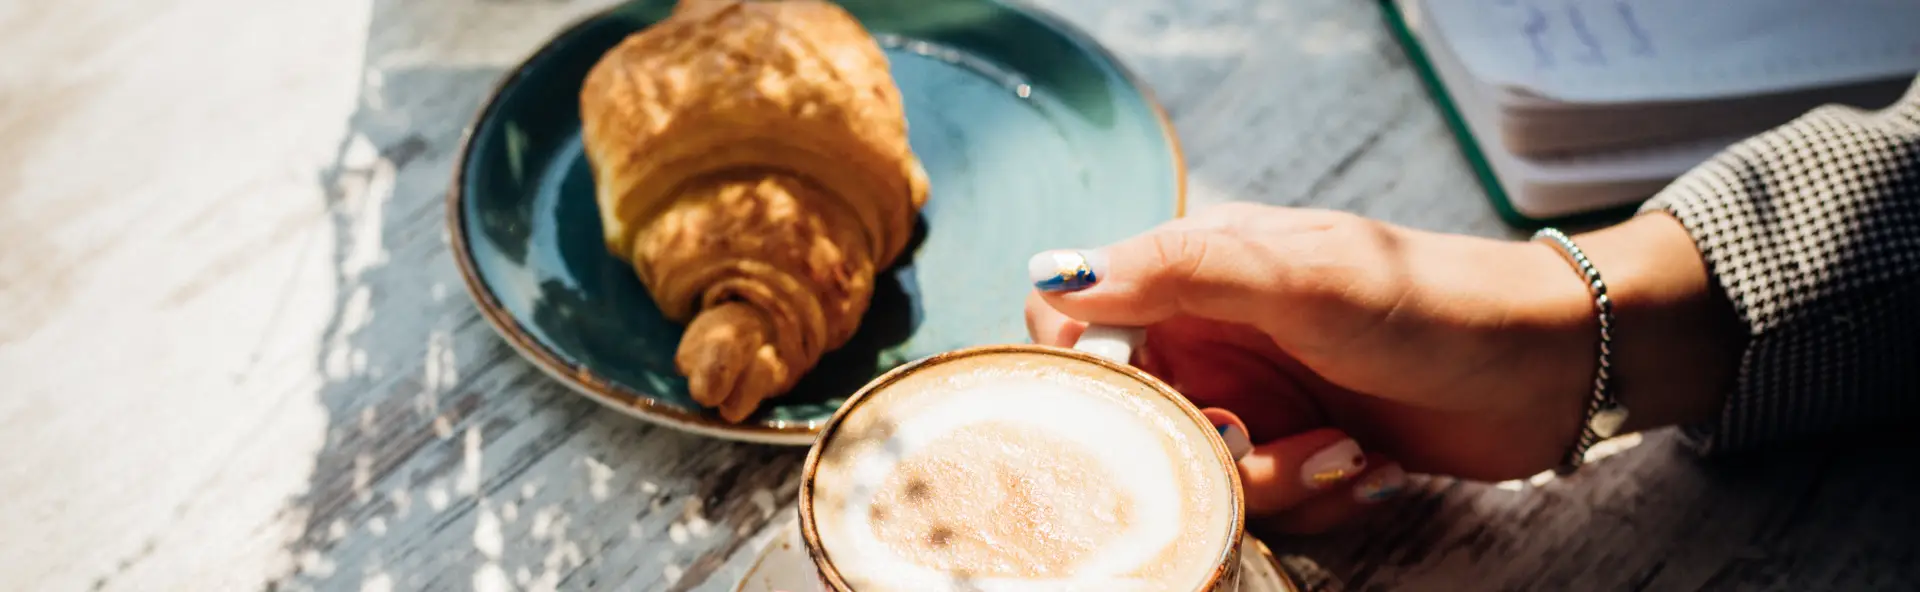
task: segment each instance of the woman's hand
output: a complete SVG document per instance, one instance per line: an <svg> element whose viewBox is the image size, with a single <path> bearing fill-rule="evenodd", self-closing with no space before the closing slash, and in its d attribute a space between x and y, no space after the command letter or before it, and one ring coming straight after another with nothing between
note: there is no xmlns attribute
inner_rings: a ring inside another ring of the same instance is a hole
<svg viewBox="0 0 1920 592"><path fill-rule="evenodd" d="M1070 345L1089 322L1149 328L1137 362L1206 408L1217 424L1245 432L1256 446L1240 463L1250 513L1288 531L1316 531L1332 526L1397 490L1405 470L1493 481L1531 475L1554 466L1578 434L1596 363L1597 318L1586 284L1553 245L1421 232L1333 212L1236 204L1217 207L1099 250L1042 252L1030 266L1039 289L1028 302L1028 326L1035 343ZM1727 305L1712 295L1703 265L1685 231L1670 217L1654 214L1576 238L1606 278L1615 304L1615 390L1633 412L1629 430L1710 418L1731 375L1740 342ZM1056 282L1055 271L1085 259L1092 276Z"/></svg>

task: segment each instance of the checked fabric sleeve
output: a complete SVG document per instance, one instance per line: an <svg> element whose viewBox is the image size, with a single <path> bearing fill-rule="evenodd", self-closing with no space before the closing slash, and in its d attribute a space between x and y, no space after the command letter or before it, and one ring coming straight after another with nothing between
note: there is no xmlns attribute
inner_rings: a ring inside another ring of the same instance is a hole
<svg viewBox="0 0 1920 592"><path fill-rule="evenodd" d="M1919 78L1900 101L1876 112L1832 105L1815 109L1787 124L1737 144L1689 172L1644 204L1642 211L1667 211L1679 219L1695 241L1715 282L1722 288L1750 333L1734 387L1717 421L1685 428L1685 440L1699 451L1711 454L1760 447L1791 439L1876 427L1920 415L1920 82Z"/></svg>

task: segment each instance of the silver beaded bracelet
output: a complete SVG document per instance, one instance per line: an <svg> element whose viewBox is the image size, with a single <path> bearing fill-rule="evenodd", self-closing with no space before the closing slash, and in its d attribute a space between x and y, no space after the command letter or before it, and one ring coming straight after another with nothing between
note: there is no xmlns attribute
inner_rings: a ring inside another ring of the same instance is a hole
<svg viewBox="0 0 1920 592"><path fill-rule="evenodd" d="M1587 282L1594 299L1598 317L1599 331L1597 366L1590 397L1582 418L1583 430L1567 451L1556 473L1566 475L1575 472L1584 462L1587 451L1594 443L1615 436L1628 417L1628 409L1615 398L1611 386L1611 335L1614 318L1612 303L1601 275L1585 254L1572 239L1558 229L1546 227L1533 234L1533 240L1548 238L1564 252Z"/></svg>

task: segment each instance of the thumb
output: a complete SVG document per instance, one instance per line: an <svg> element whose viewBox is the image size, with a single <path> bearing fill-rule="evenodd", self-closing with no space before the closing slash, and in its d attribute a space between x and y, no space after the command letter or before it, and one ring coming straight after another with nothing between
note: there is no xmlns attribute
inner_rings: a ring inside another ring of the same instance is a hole
<svg viewBox="0 0 1920 592"><path fill-rule="evenodd" d="M1264 316L1284 306L1286 273L1272 249L1227 233L1204 228L1161 228L1099 249L1045 251L1029 260L1029 275L1045 303L1068 317L1091 323L1143 327L1179 315L1264 326Z"/></svg>

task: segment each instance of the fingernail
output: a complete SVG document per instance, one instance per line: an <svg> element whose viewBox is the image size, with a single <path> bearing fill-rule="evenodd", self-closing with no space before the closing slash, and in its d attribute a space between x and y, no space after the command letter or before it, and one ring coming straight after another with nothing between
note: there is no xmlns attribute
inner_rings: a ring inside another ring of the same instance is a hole
<svg viewBox="0 0 1920 592"><path fill-rule="evenodd" d="M1249 437L1242 427L1232 424L1216 426L1232 457L1237 460L1248 454L1253 449Z"/></svg>
<svg viewBox="0 0 1920 592"><path fill-rule="evenodd" d="M1354 495L1357 500L1364 503L1380 502L1398 495L1405 488L1406 474L1398 463L1389 463L1367 474L1354 488Z"/></svg>
<svg viewBox="0 0 1920 592"><path fill-rule="evenodd" d="M1307 488L1314 490L1322 489L1344 481L1364 469L1366 462L1365 457L1357 443L1351 439L1344 439L1323 449L1309 457L1302 465L1302 479Z"/></svg>
<svg viewBox="0 0 1920 592"><path fill-rule="evenodd" d="M1093 285L1103 277L1106 269L1106 260L1098 251L1053 250L1034 255L1029 261L1029 276L1037 289L1048 292L1078 291Z"/></svg>

